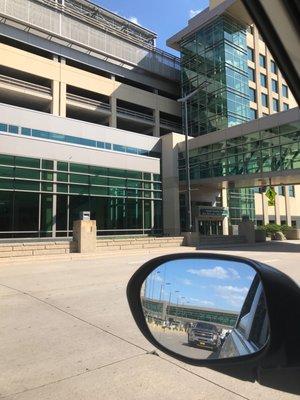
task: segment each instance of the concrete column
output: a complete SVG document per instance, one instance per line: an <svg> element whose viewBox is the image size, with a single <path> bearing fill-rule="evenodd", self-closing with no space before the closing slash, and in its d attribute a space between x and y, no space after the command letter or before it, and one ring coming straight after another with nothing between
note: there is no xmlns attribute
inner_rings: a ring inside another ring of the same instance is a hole
<svg viewBox="0 0 300 400"><path fill-rule="evenodd" d="M54 194L53 194L52 213L52 237L56 237L57 223L57 194L56 196L57 188L57 184L55 183L53 183L53 190ZM56 182L57 180L57 161L54 161L53 164L53 170L56 172L53 172L53 181Z"/></svg>
<svg viewBox="0 0 300 400"><path fill-rule="evenodd" d="M290 200L288 190L288 186L286 186L285 189L285 199L286 217L286 224L290 226L291 226L291 213Z"/></svg>
<svg viewBox="0 0 300 400"><path fill-rule="evenodd" d="M279 225L281 224L280 212L280 208L279 199L278 192L277 195L275 197L275 223Z"/></svg>
<svg viewBox="0 0 300 400"><path fill-rule="evenodd" d="M96 220L78 220L73 222L73 238L77 243L77 249L79 253L95 253L97 249L97 235Z"/></svg>
<svg viewBox="0 0 300 400"><path fill-rule="evenodd" d="M222 207L226 208L228 207L228 203L227 190L226 188L222 188ZM225 217L223 220L222 224L223 226L223 235L228 235L229 233L229 217Z"/></svg>
<svg viewBox="0 0 300 400"><path fill-rule="evenodd" d="M60 81L60 96L59 111L59 115L63 117L66 117L66 83L61 80ZM62 66L66 64L66 60L62 57L61 58L60 66L62 69Z"/></svg>
<svg viewBox="0 0 300 400"><path fill-rule="evenodd" d="M116 128L117 126L117 99L114 93L114 91L111 95L109 100L111 109L111 114L109 118L109 126L112 127ZM115 81L115 76L113 75L111 75L111 80L114 81Z"/></svg>
<svg viewBox="0 0 300 400"><path fill-rule="evenodd" d="M59 101L60 91L60 82L56 80L53 80L51 83L52 94L51 113L52 114L58 116L59 114L59 107L60 99ZM56 55L53 56L53 61L58 62L58 56Z"/></svg>
<svg viewBox="0 0 300 400"><path fill-rule="evenodd" d="M184 141L184 137L185 136L173 133L170 134L163 136L161 140L162 144L162 178L163 200L163 229L165 235L175 236L180 234L180 216L179 193L178 159L177 143Z"/></svg>
<svg viewBox="0 0 300 400"><path fill-rule="evenodd" d="M269 223L268 206L268 200L264 193L261 194L262 198L262 203L263 217L263 221L264 225L268 224Z"/></svg>
<svg viewBox="0 0 300 400"><path fill-rule="evenodd" d="M154 124L153 136L158 137L160 137L160 111L158 105L158 90L156 89L154 89L155 97L155 110L153 110L154 122L155 126Z"/></svg>

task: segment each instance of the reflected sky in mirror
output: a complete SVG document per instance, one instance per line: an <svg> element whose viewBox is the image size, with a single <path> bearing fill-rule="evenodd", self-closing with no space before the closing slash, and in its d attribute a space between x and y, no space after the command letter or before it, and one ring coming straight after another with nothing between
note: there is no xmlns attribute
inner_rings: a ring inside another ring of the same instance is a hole
<svg viewBox="0 0 300 400"><path fill-rule="evenodd" d="M176 260L165 263L151 273L147 279L145 287L145 297L152 299L170 301L171 303L180 304L193 305L201 307L224 309L232 311L239 311L241 307L256 273L251 267L243 263L221 260L219 261L207 259L189 259L187 260Z"/></svg>

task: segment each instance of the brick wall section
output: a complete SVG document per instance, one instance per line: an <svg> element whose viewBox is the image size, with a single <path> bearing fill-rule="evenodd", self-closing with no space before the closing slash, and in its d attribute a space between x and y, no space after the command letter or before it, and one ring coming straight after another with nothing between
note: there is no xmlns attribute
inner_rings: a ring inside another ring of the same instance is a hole
<svg viewBox="0 0 300 400"><path fill-rule="evenodd" d="M4 243L0 244L0 258L41 256L46 255L58 255L78 252L76 242L64 241L50 241L48 242L42 242ZM120 238L107 239L103 238L97 240L97 252L100 253L121 250L149 249L154 248L162 248L182 246L184 243L184 237L150 237L124 238L120 237Z"/></svg>
<svg viewBox="0 0 300 400"><path fill-rule="evenodd" d="M76 243L68 241L62 241L54 242L56 241L50 242L40 242L6 243L0 244L0 258L15 257L37 256L46 255L66 254L76 252Z"/></svg>
<svg viewBox="0 0 300 400"><path fill-rule="evenodd" d="M109 252L117 250L145 249L158 248L175 247L184 245L184 237L147 237L143 238L139 238L120 238L108 239L102 238L97 240L97 252Z"/></svg>

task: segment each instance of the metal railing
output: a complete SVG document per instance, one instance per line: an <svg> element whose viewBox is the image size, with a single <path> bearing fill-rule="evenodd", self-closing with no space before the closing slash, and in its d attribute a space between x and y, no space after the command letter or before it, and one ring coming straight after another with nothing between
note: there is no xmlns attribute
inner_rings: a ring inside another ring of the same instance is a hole
<svg viewBox="0 0 300 400"><path fill-rule="evenodd" d="M0 74L0 82L2 83L9 84L22 88L34 90L51 96L52 92L50 88L37 84L36 84L26 81Z"/></svg>
<svg viewBox="0 0 300 400"><path fill-rule="evenodd" d="M98 107L99 108L106 111L111 111L111 105L103 102L77 95L71 93L67 93L67 100L74 101L85 104Z"/></svg>
<svg viewBox="0 0 300 400"><path fill-rule="evenodd" d="M179 123L172 121L162 118L160 120L160 124L163 125L170 127L172 127L179 131L182 131L182 125Z"/></svg>
<svg viewBox="0 0 300 400"><path fill-rule="evenodd" d="M179 58L163 51L150 44L143 43L134 36L114 29L107 24L103 25L99 20L83 14L73 8L61 4L53 0L2 0L0 3L0 13L5 19L9 19L25 25L29 32L31 28L47 34L50 39L58 38L63 41L69 46L75 45L81 47L84 52L88 51L97 54L102 57L110 58L124 64L137 67L159 75L169 79L178 81L180 77L180 62Z"/></svg>
<svg viewBox="0 0 300 400"><path fill-rule="evenodd" d="M154 122L154 117L150 115L145 114L140 112L135 111L121 107L117 107L117 112L123 115L127 115L128 116L137 118L152 122Z"/></svg>

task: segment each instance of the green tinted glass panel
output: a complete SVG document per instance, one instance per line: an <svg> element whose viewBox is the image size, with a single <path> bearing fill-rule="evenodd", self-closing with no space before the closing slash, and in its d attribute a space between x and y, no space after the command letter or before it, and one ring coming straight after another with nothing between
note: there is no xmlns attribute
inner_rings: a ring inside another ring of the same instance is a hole
<svg viewBox="0 0 300 400"><path fill-rule="evenodd" d="M34 179L39 180L40 178L40 172L35 170L28 169L16 168L15 171L15 176L18 178Z"/></svg>
<svg viewBox="0 0 300 400"><path fill-rule="evenodd" d="M63 193L67 193L68 191L68 185L64 184L57 184L57 191Z"/></svg>
<svg viewBox="0 0 300 400"><path fill-rule="evenodd" d="M151 174L149 173L144 173L143 175L143 179L146 180L151 180ZM154 174L154 180L156 180L155 177L156 176L158 175L156 174Z"/></svg>
<svg viewBox="0 0 300 400"><path fill-rule="evenodd" d="M142 174L141 172L133 171L125 171L127 172L126 175L128 178L138 179L142 179Z"/></svg>
<svg viewBox="0 0 300 400"><path fill-rule="evenodd" d="M50 192L51 191L52 193L53 189L53 184L51 183L45 182L41 184L41 190L44 191L48 191Z"/></svg>
<svg viewBox="0 0 300 400"><path fill-rule="evenodd" d="M13 177L14 175L14 169L15 168L11 167L0 166L0 176L5 177Z"/></svg>
<svg viewBox="0 0 300 400"><path fill-rule="evenodd" d="M15 189L18 190L23 190L38 191L40 190L40 186L39 182L26 181L16 180L15 183Z"/></svg>
<svg viewBox="0 0 300 400"><path fill-rule="evenodd" d="M161 181L161 176L158 174L153 174L153 180L156 181Z"/></svg>
<svg viewBox="0 0 300 400"><path fill-rule="evenodd" d="M0 189L14 189L14 182L13 180L9 180L3 179L0 178Z"/></svg>
<svg viewBox="0 0 300 400"><path fill-rule="evenodd" d="M57 170L62 171L68 171L68 163L64 162L57 162Z"/></svg>
<svg viewBox="0 0 300 400"><path fill-rule="evenodd" d="M12 165L13 167L14 163L14 157L9 155L2 155L1 153L0 158L0 164L8 165Z"/></svg>
<svg viewBox="0 0 300 400"><path fill-rule="evenodd" d="M143 182L139 181L128 180L127 183L127 187L130 188L142 188L142 183Z"/></svg>
<svg viewBox="0 0 300 400"><path fill-rule="evenodd" d="M45 169L53 170L53 161L49 160L42 160L42 168Z"/></svg>
<svg viewBox="0 0 300 400"><path fill-rule="evenodd" d="M125 179L109 178L108 182L109 186L124 187L126 186L126 181Z"/></svg>
<svg viewBox="0 0 300 400"><path fill-rule="evenodd" d="M82 183L89 184L89 176L85 175L71 174L70 175L70 182L77 183Z"/></svg>
<svg viewBox="0 0 300 400"><path fill-rule="evenodd" d="M57 181L66 182L68 182L68 174L66 173L58 172L57 175Z"/></svg>
<svg viewBox="0 0 300 400"><path fill-rule="evenodd" d="M40 160L38 159L23 157L15 157L15 165L17 166L21 166L35 168L40 168Z"/></svg>
<svg viewBox="0 0 300 400"><path fill-rule="evenodd" d="M42 180L48 180L52 181L53 179L53 173L44 171L42 173Z"/></svg>
<svg viewBox="0 0 300 400"><path fill-rule="evenodd" d="M89 193L89 186L75 185L70 185L70 193L75 194L84 194L88 195Z"/></svg>
<svg viewBox="0 0 300 400"><path fill-rule="evenodd" d="M90 176L90 184L93 185L107 185L108 183L108 178L99 176Z"/></svg>
<svg viewBox="0 0 300 400"><path fill-rule="evenodd" d="M108 193L108 188L104 187L91 186L90 189L90 194L93 195L107 195Z"/></svg>
<svg viewBox="0 0 300 400"><path fill-rule="evenodd" d="M89 173L89 167L88 165L78 164L72 164L71 162L70 167L70 171L74 172L85 173Z"/></svg>
<svg viewBox="0 0 300 400"><path fill-rule="evenodd" d="M98 175L102 175L106 176L108 173L108 169L103 167L91 166L90 167L90 173L93 174Z"/></svg>

